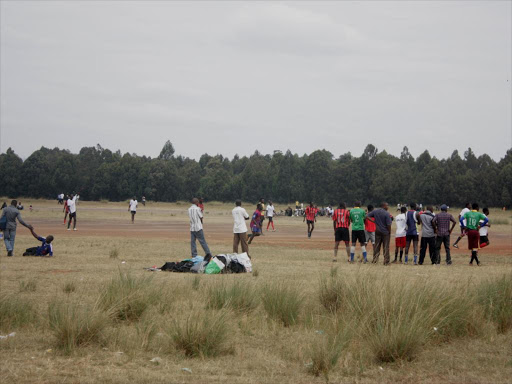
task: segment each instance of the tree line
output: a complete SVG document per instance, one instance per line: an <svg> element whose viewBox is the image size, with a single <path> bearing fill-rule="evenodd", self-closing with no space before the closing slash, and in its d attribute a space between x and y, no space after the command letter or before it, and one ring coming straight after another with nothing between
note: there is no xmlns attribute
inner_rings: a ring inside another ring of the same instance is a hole
<svg viewBox="0 0 512 384"><path fill-rule="evenodd" d="M386 201L392 204L415 202L459 206L468 201L475 201L487 206L510 206L512 193L512 148L497 162L486 154L476 157L470 147L461 157L457 150L447 159L437 159L425 151L415 159L405 146L399 158L368 144L360 157L347 153L336 158L329 151L319 150L300 156L289 151L263 155L257 151L249 157L235 155L232 159L219 155L202 155L198 161L175 154L173 144L168 140L157 158L111 151L100 146L82 148L78 154L59 148L50 149L43 147L35 151L24 161L10 148L0 156L0 196L44 198L55 198L58 193L79 191L82 199L120 201L136 196L145 196L148 200L170 202L200 196L209 201L233 201L237 199L255 202L262 197L281 203L313 201L319 205L336 204L341 201L351 204L358 199L366 203Z"/></svg>

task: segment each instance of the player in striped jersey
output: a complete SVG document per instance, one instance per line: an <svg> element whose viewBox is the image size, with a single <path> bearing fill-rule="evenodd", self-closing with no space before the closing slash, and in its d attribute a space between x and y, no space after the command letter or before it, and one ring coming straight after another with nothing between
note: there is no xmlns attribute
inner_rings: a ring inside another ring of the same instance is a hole
<svg viewBox="0 0 512 384"><path fill-rule="evenodd" d="M349 234L350 218L350 214L346 207L345 203L340 203L338 208L334 212L332 217L333 221L333 225L335 237L334 255L333 262L337 261L338 248L341 241L345 241L346 250L349 263L350 261L350 244L349 246L350 238Z"/></svg>
<svg viewBox="0 0 512 384"><path fill-rule="evenodd" d="M312 202L311 201L309 205L305 210L305 212L303 222L307 220L308 234L308 238L311 238L312 233L314 229L314 224L316 221L316 215L318 211L318 209L314 206Z"/></svg>

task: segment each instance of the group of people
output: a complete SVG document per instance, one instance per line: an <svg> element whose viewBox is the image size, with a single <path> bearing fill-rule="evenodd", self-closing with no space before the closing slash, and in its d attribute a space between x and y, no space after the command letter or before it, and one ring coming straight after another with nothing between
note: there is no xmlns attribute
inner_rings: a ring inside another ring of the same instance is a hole
<svg viewBox="0 0 512 384"><path fill-rule="evenodd" d="M357 242L360 246L362 254L361 262L368 263L367 245L371 242L373 250L372 263L377 263L382 250L385 266L394 263L409 263L409 250L413 244L413 265L423 265L428 250L431 263L438 266L441 262L441 249L443 245L446 253L446 265L452 265L450 250L450 235L458 222L462 231L453 246L458 249L458 242L466 235L468 239L468 247L471 252L470 266L475 262L479 266L478 250L489 245L488 230L491 225L488 218L489 211L486 207L480 213L478 203L469 204L461 211L457 221L448 211L448 206L444 204L440 206L440 212L436 213L431 205L422 210L414 203L400 206L400 213L394 218L389 211L389 204L384 202L376 210L371 204L365 209L361 208L361 201L356 201L353 209L347 209L346 204L342 203L331 212L335 240L333 262L337 262L339 246L342 241L345 245L348 262L354 263ZM249 246L255 237L263 235L263 221L268 218L267 231L271 225L274 232L275 230L273 219L275 208L271 200L266 207L262 198L258 203L251 217L243 207L240 199L236 201L232 214L234 223L233 252L238 253L239 247L249 255ZM194 198L188 211L190 220L192 258L197 256L196 239L207 255L211 253L203 233L203 214L199 199ZM303 222L307 223L307 237L311 238L317 221L318 209L312 202L304 210ZM395 257L391 263L390 256L391 228L393 219L396 223L395 242ZM250 235L245 222L250 219Z"/></svg>

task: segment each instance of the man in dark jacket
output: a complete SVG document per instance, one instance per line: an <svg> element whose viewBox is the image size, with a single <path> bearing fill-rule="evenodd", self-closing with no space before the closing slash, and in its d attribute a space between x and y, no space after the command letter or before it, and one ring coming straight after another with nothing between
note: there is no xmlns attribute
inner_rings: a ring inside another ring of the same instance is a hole
<svg viewBox="0 0 512 384"><path fill-rule="evenodd" d="M0 218L6 217L6 227L4 231L4 242L6 246L7 256L13 256L14 247L16 232L17 223L16 220L17 220L24 226L32 230L33 228L32 226L24 222L18 209L16 208L17 204L17 200L12 200L11 205L3 209Z"/></svg>

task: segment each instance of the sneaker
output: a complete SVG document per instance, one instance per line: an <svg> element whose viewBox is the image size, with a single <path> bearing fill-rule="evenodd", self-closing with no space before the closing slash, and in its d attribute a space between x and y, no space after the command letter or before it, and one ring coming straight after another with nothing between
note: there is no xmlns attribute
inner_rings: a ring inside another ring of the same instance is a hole
<svg viewBox="0 0 512 384"><path fill-rule="evenodd" d="M13 251L8 251L7 254L7 256L12 257L13 255Z"/></svg>
<svg viewBox="0 0 512 384"><path fill-rule="evenodd" d="M73 228L73 231L77 231L77 229L75 228Z"/></svg>
<svg viewBox="0 0 512 384"><path fill-rule="evenodd" d="M66 229L69 231L72 229L68 228Z"/></svg>
<svg viewBox="0 0 512 384"><path fill-rule="evenodd" d="M457 249L459 248L457 244L453 244L453 247Z"/></svg>

